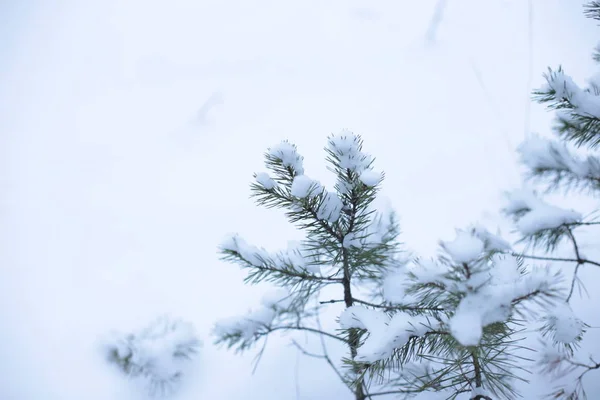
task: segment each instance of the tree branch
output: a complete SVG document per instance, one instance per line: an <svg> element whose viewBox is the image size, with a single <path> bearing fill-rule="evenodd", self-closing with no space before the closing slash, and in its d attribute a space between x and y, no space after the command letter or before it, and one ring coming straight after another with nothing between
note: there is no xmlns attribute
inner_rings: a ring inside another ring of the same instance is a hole
<svg viewBox="0 0 600 400"><path fill-rule="evenodd" d="M371 307L380 308L390 311L397 310L401 311L405 310L414 311L444 311L444 308L434 307L424 307L397 305L380 305L362 300L354 298L353 299L354 302L369 306Z"/></svg>
<svg viewBox="0 0 600 400"><path fill-rule="evenodd" d="M267 326L267 332L262 335L264 335L276 331L284 330L285 331L305 331L325 336L342 342L347 344L349 342L343 338L337 336L333 334L317 329L308 327L300 326L295 326L292 325L288 326L281 326L271 327Z"/></svg>
<svg viewBox="0 0 600 400"><path fill-rule="evenodd" d="M553 257L539 256L530 255L518 253L512 253L511 255L528 259L540 260L545 261L571 262L577 263L581 262L581 264L589 264L594 265L600 267L600 262L598 262L583 258L579 260L578 259L568 258Z"/></svg>
<svg viewBox="0 0 600 400"><path fill-rule="evenodd" d="M339 378L348 388L348 389L352 391L352 389L350 385L333 362L329 356L325 342L322 335L320 336L320 340L323 352L325 359L330 366L334 371ZM320 319L318 312L316 315L317 325L320 331L322 327Z"/></svg>

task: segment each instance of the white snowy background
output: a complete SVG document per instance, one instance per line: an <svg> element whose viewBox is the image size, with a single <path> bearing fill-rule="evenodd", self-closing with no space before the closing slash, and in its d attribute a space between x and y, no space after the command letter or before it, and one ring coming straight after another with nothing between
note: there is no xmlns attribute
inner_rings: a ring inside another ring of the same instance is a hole
<svg viewBox="0 0 600 400"><path fill-rule="evenodd" d="M255 375L251 375L251 356L241 357L213 347L208 333L216 319L242 313L257 303L265 287L244 287L238 267L218 261L217 246L227 232L239 232L254 243L278 249L299 236L278 212L260 209L247 197L253 172L263 170L263 151L284 138L296 143L306 160L307 173L327 183L323 149L328 134L347 128L363 135L366 150L377 157L377 168L386 172L384 192L400 215L405 246L424 255L433 254L440 238L451 238L454 229L476 221L494 225L501 191L520 185L514 150L528 129L547 134L551 115L529 101L528 91L542 82L541 73L562 63L580 83L594 71L590 55L600 29L583 17L579 0L532 0L533 18L530 25L527 0L448 0L433 43L425 40L436 0L329 1L155 0L62 1L0 0L0 183L2 221L0 231L0 398L8 400L137 399L139 390L104 363L97 349L99 338L112 329L136 330L165 312L193 322L205 343L190 383L179 399L344 399L348 395L323 363L299 357L286 339L272 341Z"/></svg>

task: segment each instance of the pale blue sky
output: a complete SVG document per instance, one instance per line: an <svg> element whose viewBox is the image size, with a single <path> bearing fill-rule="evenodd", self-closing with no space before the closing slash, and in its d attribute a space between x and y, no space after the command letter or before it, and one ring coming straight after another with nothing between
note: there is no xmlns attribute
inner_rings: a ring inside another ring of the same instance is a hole
<svg viewBox="0 0 600 400"><path fill-rule="evenodd" d="M226 0L1 2L0 19L3 41L0 93L3 159L3 263L7 275L0 280L5 327L0 345L0 370L9 377L0 387L12 399L58 399L130 399L130 385L106 368L93 350L98 336L113 328L133 329L166 311L193 321L204 338L215 319L242 312L253 305L264 288L246 288L236 267L218 261L216 246L224 235L235 230L256 243L274 249L297 237L279 213L256 208L248 198L248 187L253 172L262 170L262 151L284 138L296 142L306 159L307 173L327 184L323 150L327 135L346 127L364 136L366 149L377 157L377 166L387 173L384 191L400 215L406 246L423 254L434 253L439 238L448 238L455 228L477 221L495 223L484 212L497 210L500 192L519 183L512 148L524 137L529 67L537 86L546 67L562 63L580 80L591 73L589 55L598 35L592 22L584 19L577 0L534 0L533 65L529 65L527 1L512 0L449 0L434 46L427 47L424 38L435 1L256 1ZM257 398L296 399L295 351L277 348L288 342L275 340L255 378L250 376L250 360L207 346L199 362L199 375L188 398L242 399L249 392ZM323 367L303 359L300 370L301 399L329 398L342 389L309 383L312 378L329 374ZM547 133L549 114L532 106L531 129Z"/></svg>

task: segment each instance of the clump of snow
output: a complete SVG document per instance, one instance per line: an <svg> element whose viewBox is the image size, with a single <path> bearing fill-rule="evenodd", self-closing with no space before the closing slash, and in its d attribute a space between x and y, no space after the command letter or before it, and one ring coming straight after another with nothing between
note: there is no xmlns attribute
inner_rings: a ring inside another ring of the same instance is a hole
<svg viewBox="0 0 600 400"><path fill-rule="evenodd" d="M245 340L251 340L257 333L271 325L276 317L281 313L289 310L293 302L292 294L288 289L278 288L264 294L261 300L261 307L253 311L250 311L247 315L223 319L217 322L213 329L213 333L217 336L222 337L239 335Z"/></svg>
<svg viewBox="0 0 600 400"><path fill-rule="evenodd" d="M456 230L456 238L450 242L442 242L441 244L443 248L454 261L461 264L464 263L469 263L478 259L484 251L484 243L481 239L470 233L460 230Z"/></svg>
<svg viewBox="0 0 600 400"><path fill-rule="evenodd" d="M403 313L399 313L390 318L387 314L381 311L356 306L352 306L344 310L339 318L341 327L345 329L354 328L364 329L368 331L369 335L357 351L357 360L365 362L373 362L390 357L395 349L401 347L406 344L411 337L417 336L421 336L434 329L426 318L420 317L411 317Z"/></svg>
<svg viewBox="0 0 600 400"><path fill-rule="evenodd" d="M581 89L570 76L566 75L562 69L551 74L547 78L547 85L543 90L547 92L555 91L555 97L559 100L564 98L568 100L574 108L571 112L580 115L596 118L600 118L600 97L592 92Z"/></svg>
<svg viewBox="0 0 600 400"><path fill-rule="evenodd" d="M510 304L513 299L509 297L504 297L498 296L493 293L487 293L483 292L470 294L463 298L450 321L450 330L453 337L464 346L477 346L483 334L483 327L495 322L501 322L506 320L510 314Z"/></svg>
<svg viewBox="0 0 600 400"><path fill-rule="evenodd" d="M330 151L338 157L341 169L346 169L361 174L368 169L373 159L369 155L362 152L362 142L360 136L348 131L343 131L338 134L334 135L329 138L328 149Z"/></svg>
<svg viewBox="0 0 600 400"><path fill-rule="evenodd" d="M393 304L408 304L413 302L416 300L412 296L406 293L409 283L406 270L400 269L395 269L387 273L382 283L383 298L386 301Z"/></svg>
<svg viewBox="0 0 600 400"><path fill-rule="evenodd" d="M380 182L382 178L382 174L371 169L366 169L360 174L359 178L363 184L367 185L365 186L373 187L380 183Z"/></svg>
<svg viewBox="0 0 600 400"><path fill-rule="evenodd" d="M330 192L325 192L323 199L317 211L317 218L326 220L334 224L339 218L343 207L343 203L336 193Z"/></svg>
<svg viewBox="0 0 600 400"><path fill-rule="evenodd" d="M511 250L511 245L507 241L503 239L498 235L493 234L489 232L486 228L480 225L474 225L471 230L473 235L479 238L484 244L484 251L486 252L497 251L502 252Z"/></svg>
<svg viewBox="0 0 600 400"><path fill-rule="evenodd" d="M585 159L576 156L571 153L564 144L537 136L534 136L524 141L518 149L521 155L521 161L527 166L534 171L554 170L557 173L568 173L573 175L580 179L596 179L600 178L600 161L597 157L589 156Z"/></svg>
<svg viewBox="0 0 600 400"><path fill-rule="evenodd" d="M267 174L269 173L262 172L261 173L257 173L255 177L258 183L266 189L270 190L276 187L276 182Z"/></svg>
<svg viewBox="0 0 600 400"><path fill-rule="evenodd" d="M220 247L223 250L229 250L238 253L241 257L252 265L258 267L263 266L270 257L267 251L265 250L249 244L237 234L234 234L227 237L222 243Z"/></svg>
<svg viewBox="0 0 600 400"><path fill-rule="evenodd" d="M551 278L546 270L535 270L526 275L518 274L518 266L513 256L498 257L493 260L495 264L488 270L489 277L485 280L486 284L472 288L476 285L467 286L467 291L458 306L449 322L452 335L464 346L474 346L478 344L482 336L484 326L494 323L506 321L511 313L514 302L524 298L533 293L547 291L552 285ZM480 280L486 276L481 276L474 279Z"/></svg>
<svg viewBox="0 0 600 400"><path fill-rule="evenodd" d="M299 272L308 272L313 274L317 274L321 272L321 266L318 264L312 263L307 256L307 251L302 243L289 241L287 250L279 253L276 257L278 261L278 268L282 269L287 266Z"/></svg>
<svg viewBox="0 0 600 400"><path fill-rule="evenodd" d="M587 171L581 169L586 166L578 163L569 152L564 144L543 138L537 135L533 135L527 139L519 146L518 151L521 156L521 161L532 170L553 170L562 171L566 170L585 175Z"/></svg>
<svg viewBox="0 0 600 400"><path fill-rule="evenodd" d="M305 198L310 196L314 194L320 186L320 184L312 179L305 175L297 175L293 180L291 188L291 192L292 196L299 198Z"/></svg>
<svg viewBox="0 0 600 400"><path fill-rule="evenodd" d="M517 227L522 234L527 235L532 235L541 231L545 230L558 228L562 225L580 222L583 216L578 212L557 207L549 204L536 197L532 191L524 190L518 190L512 192L507 195L508 203L504 209L505 213L514 217L517 221Z"/></svg>
<svg viewBox="0 0 600 400"><path fill-rule="evenodd" d="M492 257L492 269L491 276L494 283L510 282L518 280L522 275L520 271L518 265L517 260L514 256L506 255L501 255L497 254Z"/></svg>
<svg viewBox="0 0 600 400"><path fill-rule="evenodd" d="M356 234L352 232L346 235L345 234L342 244L343 247L348 249L354 247L361 247L361 238L356 235Z"/></svg>
<svg viewBox="0 0 600 400"><path fill-rule="evenodd" d="M269 155L280 160L281 160L283 166L292 168L297 175L304 175L303 158L300 154L299 156L296 146L286 141L284 141L279 144L269 149Z"/></svg>
<svg viewBox="0 0 600 400"><path fill-rule="evenodd" d="M235 336L239 335L245 340L251 340L260 330L270 326L277 315L276 310L272 307L262 307L242 317L232 317L220 320L215 325L212 332L219 337Z"/></svg>
<svg viewBox="0 0 600 400"><path fill-rule="evenodd" d="M386 314L380 311L369 309L359 306L352 306L345 309L340 316L339 319L340 326L344 329L349 329L354 328L370 330L375 328L388 320L389 318Z"/></svg>
<svg viewBox="0 0 600 400"><path fill-rule="evenodd" d="M447 269L441 265L432 260L419 260L408 267L410 272L415 278L417 283L423 284L427 284L439 282L443 282L445 280L444 275L447 271Z"/></svg>
<svg viewBox="0 0 600 400"><path fill-rule="evenodd" d="M584 325L582 321L576 317L571 308L567 303L562 303L554 308L548 318L550 325L554 332L554 339L558 342L566 344L574 343L583 332Z"/></svg>
<svg viewBox="0 0 600 400"><path fill-rule="evenodd" d="M220 246L221 250L227 250L236 253L245 261L255 267L267 267L282 270L292 269L301 272L307 272L316 274L320 272L320 266L309 262L302 245L296 244L290 244L286 250L271 254L264 249L249 244L236 233L227 237Z"/></svg>

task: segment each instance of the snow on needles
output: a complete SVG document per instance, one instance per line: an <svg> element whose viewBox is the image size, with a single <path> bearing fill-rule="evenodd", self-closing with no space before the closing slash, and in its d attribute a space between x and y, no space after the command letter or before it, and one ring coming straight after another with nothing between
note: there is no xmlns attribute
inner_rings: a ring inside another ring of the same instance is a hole
<svg viewBox="0 0 600 400"><path fill-rule="evenodd" d="M304 175L303 158L298 152L296 146L286 141L284 141L279 144L268 150L268 154L272 157L281 160L283 166L292 168L297 175Z"/></svg>
<svg viewBox="0 0 600 400"><path fill-rule="evenodd" d="M343 207L343 203L336 193L332 192L325 192L321 203L317 211L317 218L326 220L331 223L334 223L340 218Z"/></svg>
<svg viewBox="0 0 600 400"><path fill-rule="evenodd" d="M576 114L600 119L600 96L595 95L593 92L584 90L579 87L570 76L565 74L563 70L558 70L547 76L547 86L541 90L547 93L555 92L555 98L558 100L567 99L573 107L572 113Z"/></svg>
<svg viewBox="0 0 600 400"><path fill-rule="evenodd" d="M509 319L514 308L521 301L534 294L547 293L556 280L546 269L536 269L526 274L520 269L515 257L497 252L509 250L510 246L500 238L490 233L482 227L477 226L467 231L457 230L455 240L440 244L450 257L446 262L418 260L406 270L398 269L389 273L383 283L383 295L385 300L393 304L419 305L419 287L433 285L438 288L435 296L443 308L450 306L451 316L443 325L459 343L465 346L477 346L483 335L484 327L497 322L503 322ZM458 305L444 305L444 299L447 295L461 300Z"/></svg>
<svg viewBox="0 0 600 400"><path fill-rule="evenodd" d="M235 336L239 335L245 340L250 340L262 329L269 327L278 314L287 310L292 306L292 295L287 289L279 288L266 293L261 300L262 306L256 310L250 311L247 315L232 317L220 320L215 325L212 332L219 337Z"/></svg>
<svg viewBox="0 0 600 400"><path fill-rule="evenodd" d="M332 135L329 139L327 150L337 158L339 162L339 168L351 171L357 174L360 181L365 185L371 187L377 186L383 178L383 174L372 169L373 158L362 151L362 141L359 135L347 131L343 131L336 135Z"/></svg>
<svg viewBox="0 0 600 400"><path fill-rule="evenodd" d="M494 252L501 252L511 250L510 244L499 236L493 234L480 225L475 225L467 230L456 230L456 238L452 241L441 241L441 246L456 263L469 263L479 258L483 253Z"/></svg>
<svg viewBox="0 0 600 400"><path fill-rule="evenodd" d="M244 261L254 267L261 268L269 268L283 270L293 270L303 273L311 273L316 274L320 272L320 266L312 264L305 255L302 246L294 246L282 251L272 254L264 249L249 244L236 233L227 237L221 244L221 250L232 252Z"/></svg>
<svg viewBox="0 0 600 400"><path fill-rule="evenodd" d="M574 343L583 333L584 323L580 319L576 317L568 303L562 303L553 308L547 319L554 334L554 340L560 343L567 344Z"/></svg>
<svg viewBox="0 0 600 400"><path fill-rule="evenodd" d="M515 218L517 227L522 234L527 235L532 235L544 230L555 229L562 225L580 222L584 216L573 210L563 209L549 204L536 197L536 195L531 191L523 189L511 192L507 196L508 202L504 209L505 213Z"/></svg>
<svg viewBox="0 0 600 400"><path fill-rule="evenodd" d="M353 328L366 329L369 333L369 335L357 351L357 360L365 362L375 362L390 357L395 349L401 347L406 344L411 337L421 336L434 329L425 317L411 317L403 313L399 313L390 318L386 313L380 311L358 306L353 306L344 310L340 316L339 321L342 328L347 329Z"/></svg>
<svg viewBox="0 0 600 400"><path fill-rule="evenodd" d="M294 177L291 187L291 195L295 197L303 199L309 197L314 197L322 191L322 186L316 181L312 179L305 175L298 175Z"/></svg>
<svg viewBox="0 0 600 400"><path fill-rule="evenodd" d="M597 157L589 156L584 160L572 154L563 143L543 138L536 135L524 141L518 148L521 157L521 161L535 173L542 173L546 171L551 171L559 174L563 174L567 173L579 179L596 179L600 178L600 161Z"/></svg>
<svg viewBox="0 0 600 400"><path fill-rule="evenodd" d="M255 175L256 181L267 190L270 190L276 187L276 182L265 172L260 172Z"/></svg>
<svg viewBox="0 0 600 400"><path fill-rule="evenodd" d="M367 169L361 173L359 178L364 185L368 186L373 187L380 183L380 182L382 178L382 174L373 170L369 169Z"/></svg>
<svg viewBox="0 0 600 400"><path fill-rule="evenodd" d="M362 152L362 142L359 136L351 132L343 131L336 135L333 135L329 138L328 149L331 153L335 154L339 161L340 167L360 174L364 171L368 169L372 162L371 156Z"/></svg>
<svg viewBox="0 0 600 400"><path fill-rule="evenodd" d="M456 263L468 263L477 259L478 259L484 250L484 244L482 240L471 234L460 230L456 232L456 237L453 241L445 242L441 242L441 245L444 249L452 258Z"/></svg>
<svg viewBox="0 0 600 400"><path fill-rule="evenodd" d="M493 323L506 321L511 314L513 305L520 300L534 293L545 292L552 286L552 279L546 270L540 269L524 275L519 271L516 257L505 255L495 255L492 259L492 267L472 275L466 282L464 296L455 311L449 322L451 334L464 346L474 346L478 344L482 336L484 327Z"/></svg>

